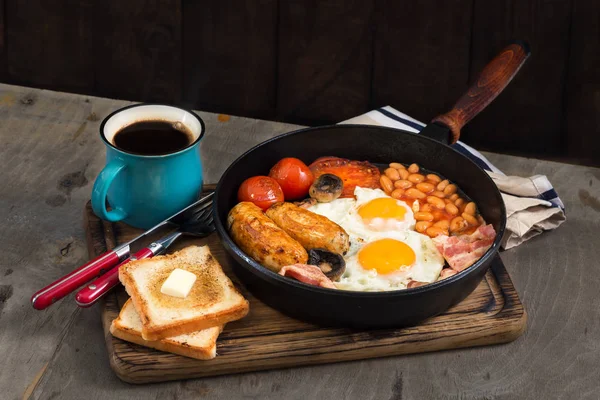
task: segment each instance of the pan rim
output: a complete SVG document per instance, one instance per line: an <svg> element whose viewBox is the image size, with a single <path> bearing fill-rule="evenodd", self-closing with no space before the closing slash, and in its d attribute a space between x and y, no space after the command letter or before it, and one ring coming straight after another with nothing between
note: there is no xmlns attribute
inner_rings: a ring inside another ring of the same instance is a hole
<svg viewBox="0 0 600 400"><path fill-rule="evenodd" d="M243 267L253 273L269 279L270 283L277 282L321 295L330 295L342 297L377 298L410 296L436 290L459 281L483 268L490 268L486 264L489 259L496 256L506 227L506 209L500 193L490 176L474 162L467 157L451 147L433 139L415 132L394 128L374 125L344 124L342 125L328 125L303 128L281 134L257 144L245 152L232 162L222 175L215 190L214 207L216 229L225 247L234 252L236 256L244 260L248 265L238 262ZM429 141L435 145L440 145L462 157L480 171L491 184L496 188L495 193L499 201L501 218L500 225L494 241L492 245L477 262L460 272L448 278L415 288L410 288L387 291L367 292L325 288L311 285L298 281L286 278L266 268L244 253L232 239L219 217L219 202L221 188L228 173L245 157L259 148L271 142L295 135L300 135L308 131L334 129L343 129L341 128L358 129L369 129L384 130L396 133L412 135L420 140Z"/></svg>

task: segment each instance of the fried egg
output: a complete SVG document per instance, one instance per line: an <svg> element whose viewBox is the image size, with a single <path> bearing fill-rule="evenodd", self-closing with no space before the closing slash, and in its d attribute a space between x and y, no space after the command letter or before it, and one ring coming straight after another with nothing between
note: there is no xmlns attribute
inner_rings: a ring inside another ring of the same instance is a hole
<svg viewBox="0 0 600 400"><path fill-rule="evenodd" d="M383 291L405 289L409 280L415 280L421 282L434 282L438 277L444 265L444 259L428 236L412 231L404 231L395 233L387 232L378 236L367 242L353 255L346 258L346 269L339 282L334 283L340 289L362 291Z"/></svg>
<svg viewBox="0 0 600 400"><path fill-rule="evenodd" d="M404 289L410 279L422 282L432 282L436 280L444 264L444 259L428 236L414 232L415 220L412 209L406 203L392 198L379 189L372 189L357 187L354 192L355 198L337 199L329 203L320 203L308 208L313 212L325 216L342 227L350 236L350 249L344 258L346 262L346 270L339 282L335 282L336 287L347 290L368 291L379 291Z"/></svg>

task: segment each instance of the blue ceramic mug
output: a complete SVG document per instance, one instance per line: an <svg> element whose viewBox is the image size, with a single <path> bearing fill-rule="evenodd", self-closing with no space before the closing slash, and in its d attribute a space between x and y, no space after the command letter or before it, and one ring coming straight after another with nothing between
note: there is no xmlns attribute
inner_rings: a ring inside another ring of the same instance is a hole
<svg viewBox="0 0 600 400"><path fill-rule="evenodd" d="M114 222L121 221L138 228L148 229L197 200L202 190L203 174L199 146L205 130L204 124L200 117L193 112L171 106L155 104L139 104L126 107L114 112L104 119L100 127L100 135L106 146L106 165L95 181L92 194L92 207L96 215L105 220ZM115 146L115 135L126 126L143 121L165 121L182 124L191 135L190 144L181 150L161 155L142 155L129 152ZM107 210L106 206L107 200L112 210Z"/></svg>

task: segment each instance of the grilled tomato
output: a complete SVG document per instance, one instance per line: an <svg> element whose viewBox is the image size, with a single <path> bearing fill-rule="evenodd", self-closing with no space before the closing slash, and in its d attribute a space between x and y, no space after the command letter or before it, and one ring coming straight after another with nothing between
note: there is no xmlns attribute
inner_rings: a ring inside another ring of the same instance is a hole
<svg viewBox="0 0 600 400"><path fill-rule="evenodd" d="M356 186L373 189L380 188L380 172L378 168L368 162L355 161L337 157L328 156L326 157L321 157L314 161L309 167L316 179L321 175L327 173L335 175L343 181L343 190L340 197L345 198L353 197Z"/></svg>
<svg viewBox="0 0 600 400"><path fill-rule="evenodd" d="M279 184L272 178L265 176L255 176L245 180L240 186L238 192L238 201L243 202L251 202L253 203L264 211L265 210L275 203L284 201L284 194Z"/></svg>
<svg viewBox="0 0 600 400"><path fill-rule="evenodd" d="M270 171L269 176L278 182L282 189L286 200L295 200L303 198L307 196L314 179L311 170L300 160L296 158L284 158L274 165Z"/></svg>

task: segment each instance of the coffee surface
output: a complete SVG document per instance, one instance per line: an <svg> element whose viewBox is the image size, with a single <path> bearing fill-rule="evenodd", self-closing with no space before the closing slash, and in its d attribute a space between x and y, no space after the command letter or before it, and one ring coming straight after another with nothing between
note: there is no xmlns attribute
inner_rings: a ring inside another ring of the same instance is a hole
<svg viewBox="0 0 600 400"><path fill-rule="evenodd" d="M141 155L164 155L182 150L193 142L193 135L182 123L156 120L158 121L139 121L125 127L118 131L114 136L113 143L116 147L126 152Z"/></svg>

